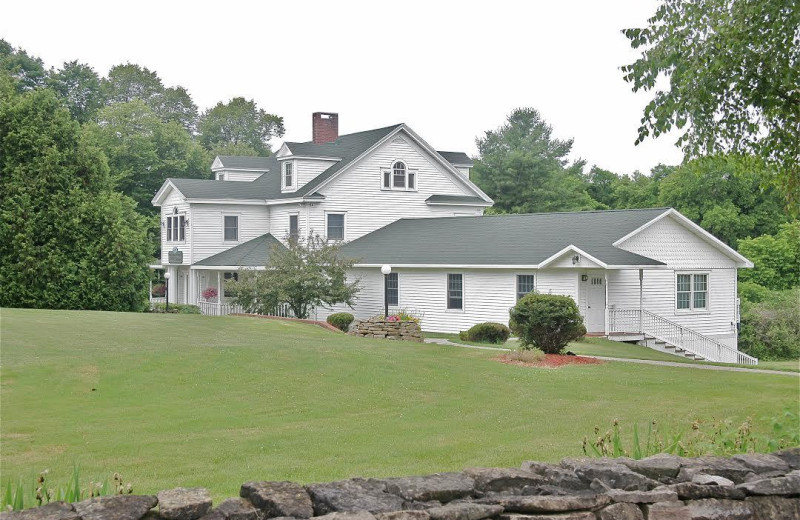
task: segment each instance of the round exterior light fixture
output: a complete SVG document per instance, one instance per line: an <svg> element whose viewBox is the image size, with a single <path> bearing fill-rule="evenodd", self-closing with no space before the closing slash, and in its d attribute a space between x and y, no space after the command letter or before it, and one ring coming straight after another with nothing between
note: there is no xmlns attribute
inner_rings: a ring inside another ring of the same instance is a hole
<svg viewBox="0 0 800 520"><path fill-rule="evenodd" d="M171 276L172 275L168 272L167 271L164 275L165 280L169 280Z"/></svg>
<svg viewBox="0 0 800 520"><path fill-rule="evenodd" d="M392 270L391 266L387 264L388 265L383 265L381 268L381 273L385 275L386 275L390 274Z"/></svg>

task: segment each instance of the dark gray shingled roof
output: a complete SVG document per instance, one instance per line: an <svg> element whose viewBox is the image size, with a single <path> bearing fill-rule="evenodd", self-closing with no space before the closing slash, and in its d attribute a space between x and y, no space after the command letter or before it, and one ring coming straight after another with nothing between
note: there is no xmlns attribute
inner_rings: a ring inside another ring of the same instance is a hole
<svg viewBox="0 0 800 520"><path fill-rule="evenodd" d="M267 157L239 156L226 156L220 155L219 158L224 168L229 169L245 169L263 171L269 168Z"/></svg>
<svg viewBox="0 0 800 520"><path fill-rule="evenodd" d="M316 191L321 184L346 167L362 154L403 124L398 124L383 128L339 136L334 142L318 144L312 142L300 143L285 142L293 155L315 157L336 157L341 159L295 192L281 193L278 159L274 155L269 157L218 156L226 168L234 168L268 170L253 182L187 179L173 178L169 179L186 198L193 199L213 199L268 200L305 197L323 198ZM454 157L470 159L465 154L458 152L440 152Z"/></svg>
<svg viewBox="0 0 800 520"><path fill-rule="evenodd" d="M481 198L476 196L445 195L432 195L426 199L426 203L460 203L467 204L490 205L490 204Z"/></svg>
<svg viewBox="0 0 800 520"><path fill-rule="evenodd" d="M658 261L616 248L611 244L668 210L662 209L599 211L569 213L551 213L415 219L401 219L343 246L342 253L362 264L485 265L537 265L571 244L609 265L664 265Z"/></svg>
<svg viewBox="0 0 800 520"><path fill-rule="evenodd" d="M443 158L449 162L454 165L464 165L473 166L474 164L473 160L466 154L462 152L457 152L437 151Z"/></svg>
<svg viewBox="0 0 800 520"><path fill-rule="evenodd" d="M197 262L196 265L205 266L262 266L266 265L273 247L277 246L285 249L284 245L269 233L263 235L231 248L227 250Z"/></svg>

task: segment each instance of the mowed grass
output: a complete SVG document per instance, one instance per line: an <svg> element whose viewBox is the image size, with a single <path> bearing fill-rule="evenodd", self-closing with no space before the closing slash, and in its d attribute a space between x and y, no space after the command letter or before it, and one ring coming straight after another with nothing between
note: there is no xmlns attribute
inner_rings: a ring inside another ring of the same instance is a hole
<svg viewBox="0 0 800 520"><path fill-rule="evenodd" d="M729 418L738 423L753 416L758 435L769 431L769 417L778 416L787 405L796 408L800 391L796 376L704 371L623 363L536 369L505 365L493 360L496 352L433 345L353 338L311 325L254 318L3 309L0 354L0 397L1 487L20 478L29 487L40 470L49 469L48 482L65 484L75 464L85 481L108 478L116 470L141 494L178 486L208 487L216 500L237 495L240 484L248 480L324 481L357 476L393 476L457 470L470 466L517 466L525 459L555 461L565 456L581 456L580 442L597 424L605 430L616 417L624 427L657 419L664 429L686 430L693 419Z"/></svg>

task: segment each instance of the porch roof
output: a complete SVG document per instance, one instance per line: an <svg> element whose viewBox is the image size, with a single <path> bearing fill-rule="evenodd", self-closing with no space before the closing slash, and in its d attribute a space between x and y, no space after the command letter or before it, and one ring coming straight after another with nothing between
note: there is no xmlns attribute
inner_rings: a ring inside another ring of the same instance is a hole
<svg viewBox="0 0 800 520"><path fill-rule="evenodd" d="M265 234L195 263L195 265L202 266L247 266L252 267L259 266L263 266L268 263L271 251L273 246L285 248L283 244L269 233Z"/></svg>
<svg viewBox="0 0 800 520"><path fill-rule="evenodd" d="M537 266L571 245L578 248L609 266L664 266L662 262L615 247L614 242L667 211L659 209L527 214L416 219L402 219L347 244L342 249L342 253L364 265L394 264L399 265L521 266Z"/></svg>

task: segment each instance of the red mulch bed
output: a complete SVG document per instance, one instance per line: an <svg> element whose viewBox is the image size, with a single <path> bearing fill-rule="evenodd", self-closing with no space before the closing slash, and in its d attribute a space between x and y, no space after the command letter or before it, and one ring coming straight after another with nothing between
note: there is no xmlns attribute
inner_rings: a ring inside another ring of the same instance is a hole
<svg viewBox="0 0 800 520"><path fill-rule="evenodd" d="M603 361L598 359L580 356L562 355L546 354L545 359L539 362L531 363L509 359L504 356L494 358L502 363L507 364L521 366L545 368L558 368L567 365L586 365L603 364Z"/></svg>

